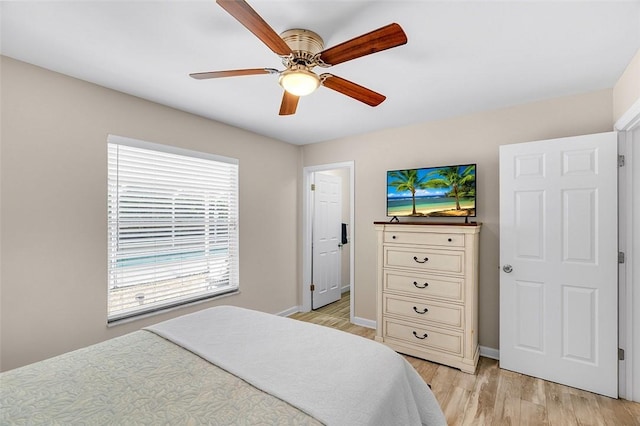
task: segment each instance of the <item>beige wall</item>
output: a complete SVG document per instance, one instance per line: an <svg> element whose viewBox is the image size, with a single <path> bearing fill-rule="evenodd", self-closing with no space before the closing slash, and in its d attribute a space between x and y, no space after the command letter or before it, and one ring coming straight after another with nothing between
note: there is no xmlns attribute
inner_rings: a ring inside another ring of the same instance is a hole
<svg viewBox="0 0 640 426"><path fill-rule="evenodd" d="M616 84L613 89L613 119L614 123L637 102L640 101L640 49L633 58Z"/></svg>
<svg viewBox="0 0 640 426"><path fill-rule="evenodd" d="M605 90L583 95L568 97L407 127L385 130L374 133L303 146L303 166L310 166L354 160L355 164L355 233L356 237L351 249L355 251L355 317L375 320L376 240L373 221L385 220L386 170L463 163L477 163L478 221L483 223L480 242L479 333L480 345L499 349L499 273L499 226L498 149L499 145L568 136L612 131L612 90Z"/></svg>
<svg viewBox="0 0 640 426"><path fill-rule="evenodd" d="M1 207L0 321L1 369L6 370L125 333L155 322L217 304L232 304L274 313L296 306L298 301L297 245L298 173L301 168L300 148L146 101L3 57L1 67L2 108L0 157ZM106 195L107 161L106 138L109 133L238 158L240 166L240 270L241 294L110 328L106 328L106 258Z"/></svg>

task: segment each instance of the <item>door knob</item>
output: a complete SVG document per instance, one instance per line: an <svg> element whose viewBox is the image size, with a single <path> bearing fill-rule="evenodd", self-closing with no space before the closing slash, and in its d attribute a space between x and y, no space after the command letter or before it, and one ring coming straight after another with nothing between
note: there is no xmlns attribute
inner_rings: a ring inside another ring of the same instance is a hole
<svg viewBox="0 0 640 426"><path fill-rule="evenodd" d="M513 267L511 265L507 264L502 267L504 268L502 268L505 273L511 273L513 271Z"/></svg>

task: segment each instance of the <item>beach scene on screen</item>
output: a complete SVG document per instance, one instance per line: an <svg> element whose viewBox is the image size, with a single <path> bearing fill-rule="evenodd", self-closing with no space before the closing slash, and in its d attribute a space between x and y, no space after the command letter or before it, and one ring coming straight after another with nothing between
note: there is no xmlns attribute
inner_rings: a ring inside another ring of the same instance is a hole
<svg viewBox="0 0 640 426"><path fill-rule="evenodd" d="M421 216L444 217L475 216L476 200L476 164L440 167L387 171L387 216Z"/></svg>

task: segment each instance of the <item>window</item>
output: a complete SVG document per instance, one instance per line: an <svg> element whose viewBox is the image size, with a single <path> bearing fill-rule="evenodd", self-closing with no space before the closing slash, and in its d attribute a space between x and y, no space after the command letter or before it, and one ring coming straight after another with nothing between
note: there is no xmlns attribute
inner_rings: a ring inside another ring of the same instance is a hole
<svg viewBox="0 0 640 426"><path fill-rule="evenodd" d="M110 322L211 297L238 290L238 160L110 135L108 139L108 321Z"/></svg>

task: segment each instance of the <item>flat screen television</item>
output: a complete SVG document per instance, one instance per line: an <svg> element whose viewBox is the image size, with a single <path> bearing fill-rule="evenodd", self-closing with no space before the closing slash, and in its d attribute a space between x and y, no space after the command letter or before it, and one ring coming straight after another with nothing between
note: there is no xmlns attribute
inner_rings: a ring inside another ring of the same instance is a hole
<svg viewBox="0 0 640 426"><path fill-rule="evenodd" d="M476 217L476 164L458 165L387 171L387 217Z"/></svg>

